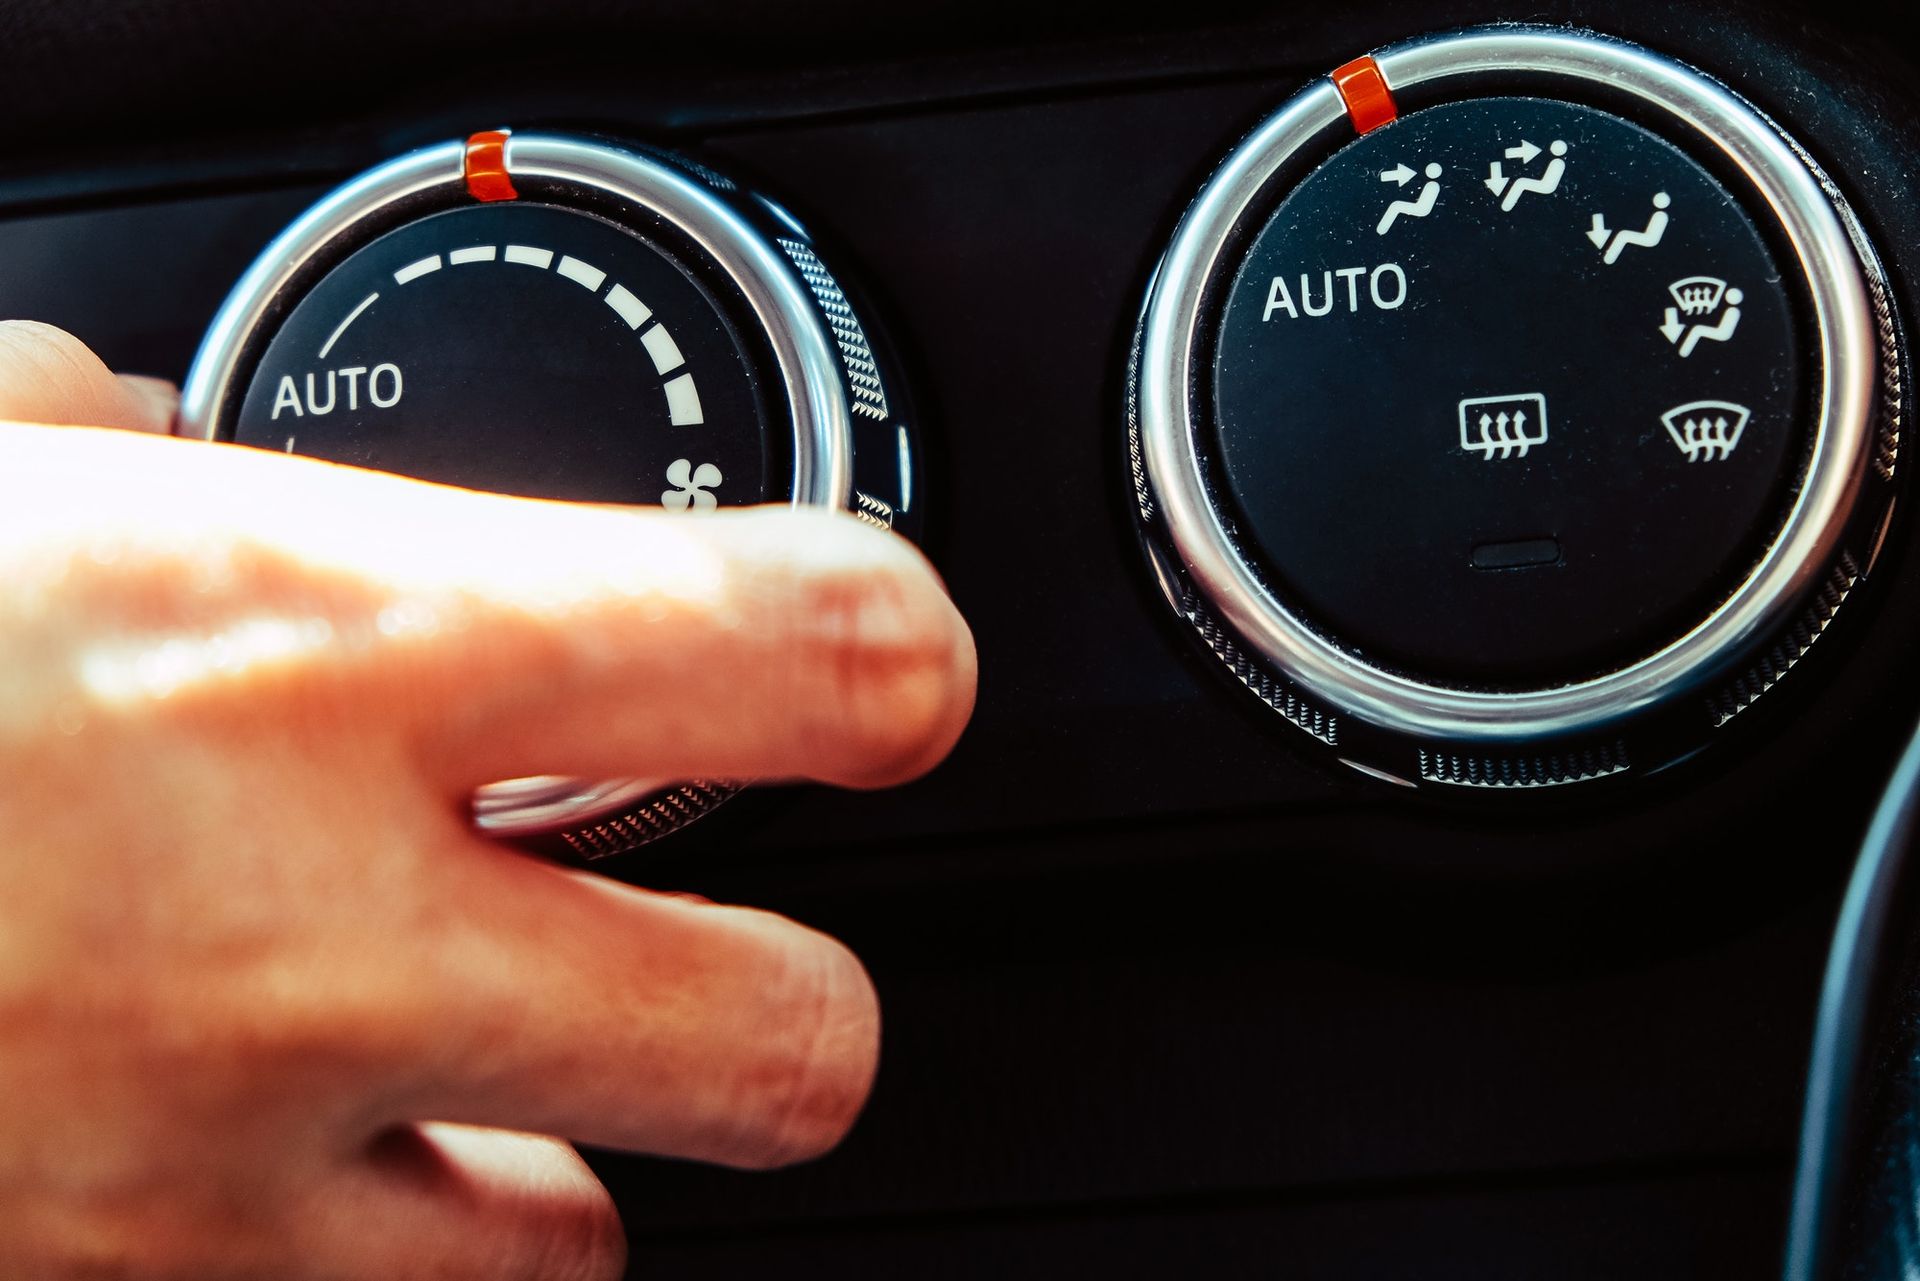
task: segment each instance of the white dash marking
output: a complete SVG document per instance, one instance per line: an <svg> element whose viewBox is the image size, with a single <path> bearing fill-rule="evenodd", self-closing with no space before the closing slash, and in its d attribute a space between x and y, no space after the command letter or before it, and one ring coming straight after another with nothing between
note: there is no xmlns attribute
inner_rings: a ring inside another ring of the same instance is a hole
<svg viewBox="0 0 1920 1281"><path fill-rule="evenodd" d="M480 262L490 262L495 260L497 255L497 247L492 245L461 248L451 251L448 255L449 265L459 265Z"/></svg>
<svg viewBox="0 0 1920 1281"><path fill-rule="evenodd" d="M553 251L535 247L509 244L505 248L504 257L507 262L532 266L541 269L547 269L551 264L554 256Z"/></svg>
<svg viewBox="0 0 1920 1281"><path fill-rule="evenodd" d="M348 327L380 297L379 293L375 292L366 297L353 310L332 332L318 353L320 359L325 359Z"/></svg>
<svg viewBox="0 0 1920 1281"><path fill-rule="evenodd" d="M697 425L705 422L692 373L686 373L667 381L664 386L668 402L671 423L675 425Z"/></svg>
<svg viewBox="0 0 1920 1281"><path fill-rule="evenodd" d="M394 272L394 279L397 285L403 285L422 276L440 270L443 264L440 255L436 254L412 263Z"/></svg>
<svg viewBox="0 0 1920 1281"><path fill-rule="evenodd" d="M901 502L898 509L904 513L910 509L912 498L912 467L909 431L907 425L899 425L897 429L898 441L898 454Z"/></svg>
<svg viewBox="0 0 1920 1281"><path fill-rule="evenodd" d="M605 272L571 256L563 256L556 270L558 274L575 281L590 291L597 291L606 277Z"/></svg>
<svg viewBox="0 0 1920 1281"><path fill-rule="evenodd" d="M641 335L641 340L651 357L658 373L665 374L685 363L680 350L663 325L655 325Z"/></svg>
<svg viewBox="0 0 1920 1281"><path fill-rule="evenodd" d="M287 439L284 449L285 453L289 454L293 453L296 436L290 435Z"/></svg>
<svg viewBox="0 0 1920 1281"><path fill-rule="evenodd" d="M652 314L649 308L621 285L615 284L604 297L604 302L618 314L631 329L638 329Z"/></svg>

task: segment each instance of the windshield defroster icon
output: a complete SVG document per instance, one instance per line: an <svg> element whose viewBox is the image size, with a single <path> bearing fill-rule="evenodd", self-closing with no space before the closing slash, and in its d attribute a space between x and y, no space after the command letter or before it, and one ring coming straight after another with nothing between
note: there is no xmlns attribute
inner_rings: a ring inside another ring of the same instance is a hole
<svg viewBox="0 0 1920 1281"><path fill-rule="evenodd" d="M1701 400L1674 407L1662 414L1662 421L1673 443L1685 456L1688 462L1723 461L1729 458L1741 441L1751 412L1748 408L1729 401Z"/></svg>

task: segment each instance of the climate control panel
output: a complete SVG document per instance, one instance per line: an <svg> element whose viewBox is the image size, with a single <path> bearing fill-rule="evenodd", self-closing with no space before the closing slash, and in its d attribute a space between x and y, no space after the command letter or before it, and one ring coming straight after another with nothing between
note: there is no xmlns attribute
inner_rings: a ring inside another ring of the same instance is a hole
<svg viewBox="0 0 1920 1281"><path fill-rule="evenodd" d="M1269 705L1360 769L1407 783L1525 788L1650 769L1691 753L1779 679L1818 638L1867 570L1892 498L1902 369L1897 332L1876 258L1830 182L1771 122L1708 77L1624 42L1567 31L1499 28L1408 43L1346 65L1284 106L1229 157L1185 215L1146 299L1130 382L1130 441L1141 525L1163 590L1208 648Z"/></svg>

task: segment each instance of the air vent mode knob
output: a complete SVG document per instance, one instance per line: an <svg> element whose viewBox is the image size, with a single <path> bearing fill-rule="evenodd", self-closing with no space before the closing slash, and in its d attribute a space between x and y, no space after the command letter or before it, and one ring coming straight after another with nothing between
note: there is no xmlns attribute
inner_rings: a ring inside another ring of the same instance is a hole
<svg viewBox="0 0 1920 1281"><path fill-rule="evenodd" d="M1696 751L1777 681L1814 644L1866 574L1892 503L1902 381L1900 346L1884 277L1853 216L1805 153L1749 105L1703 74L1621 41L1569 31L1505 27L1411 42L1357 60L1300 93L1238 146L1184 215L1147 296L1129 380L1130 446L1143 536L1165 594L1209 650L1270 707L1366 772L1417 785L1530 787L1650 770Z"/></svg>

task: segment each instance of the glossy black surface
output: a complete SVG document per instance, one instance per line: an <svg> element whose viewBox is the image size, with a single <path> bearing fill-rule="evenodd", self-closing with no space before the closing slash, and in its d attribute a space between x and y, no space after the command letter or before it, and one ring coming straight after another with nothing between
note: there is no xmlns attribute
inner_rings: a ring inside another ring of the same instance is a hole
<svg viewBox="0 0 1920 1281"><path fill-rule="evenodd" d="M1586 106L1525 98L1484 98L1424 108L1348 143L1290 188L1284 177L1264 194L1271 210L1223 268L1211 365L1193 399L1219 456L1223 508L1284 601L1351 652L1427 679L1497 688L1560 683L1599 674L1651 652L1699 622L1744 576L1779 525L1804 463L1807 371L1794 313L1801 296L1730 191L1680 149L1638 125Z"/></svg>
<svg viewBox="0 0 1920 1281"><path fill-rule="evenodd" d="M1915 820L1920 811L1920 738L1909 744L1878 806L1847 887L1824 977L1802 1127L1784 1275L1786 1281L1903 1281L1920 1267L1920 1196L1920 969L1920 928L1916 928Z"/></svg>
<svg viewBox="0 0 1920 1281"><path fill-rule="evenodd" d="M359 246L289 307L238 395L235 418L218 429L227 440L481 489L608 503L742 505L788 495L791 480L773 474L774 442L760 387L765 377L723 307L686 265L643 237L587 213L518 201L439 212Z"/></svg>
<svg viewBox="0 0 1920 1281"><path fill-rule="evenodd" d="M692 151L790 204L873 296L922 402L931 551L980 639L980 711L952 759L924 781L892 793L752 795L632 876L776 907L845 935L872 967L887 1009L886 1053L873 1106L844 1149L815 1166L765 1177L598 1156L634 1235L635 1275L1249 1276L1698 1277L1765 1277L1777 1259L1817 978L1841 878L1919 704L1920 591L1911 523L1897 519L1872 587L1774 696L1735 722L1718 752L1602 798L1544 794L1507 806L1439 803L1351 775L1315 755L1192 652L1147 576L1126 514L1118 378L1146 279L1182 204L1236 139L1308 78L1386 40L1515 12L1495 4L1159 8L954 6L928 11L756 10L567 4L496 7L456 30L441 4L386 2L382 42L354 46L340 12L190 6L75 25L51 7L15 19L6 58L68 59L69 92L31 65L0 93L17 115L0 192L0 310L68 325L119 365L179 376L224 292L264 242L327 186L410 146L501 123L589 123ZM1526 16L1585 20L1689 60L1749 91L1836 174L1905 288L1916 265L1912 51L1867 9L1550 4ZM181 60L141 77L154 40L178 38Z"/></svg>

